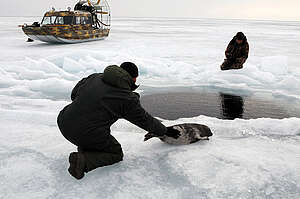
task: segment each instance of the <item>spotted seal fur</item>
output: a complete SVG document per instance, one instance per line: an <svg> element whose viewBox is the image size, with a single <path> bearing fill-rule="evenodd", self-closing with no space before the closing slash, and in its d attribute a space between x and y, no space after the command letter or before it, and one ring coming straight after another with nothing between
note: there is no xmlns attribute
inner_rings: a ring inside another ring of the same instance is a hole
<svg viewBox="0 0 300 199"><path fill-rule="evenodd" d="M184 145L193 143L197 142L201 140L209 140L209 137L213 135L209 127L206 126L201 124L191 123L186 123L182 124L178 124L170 127L177 130L181 133L180 134L179 138L175 139L171 137L166 136L166 135L159 137L158 138L162 141L169 144L178 145ZM148 137L157 137L155 134L147 133Z"/></svg>

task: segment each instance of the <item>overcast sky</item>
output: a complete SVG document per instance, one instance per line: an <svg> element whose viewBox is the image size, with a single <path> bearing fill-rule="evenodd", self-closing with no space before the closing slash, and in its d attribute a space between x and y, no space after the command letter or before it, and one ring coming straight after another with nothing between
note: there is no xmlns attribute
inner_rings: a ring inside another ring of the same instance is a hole
<svg viewBox="0 0 300 199"><path fill-rule="evenodd" d="M147 17L173 17L204 18L224 18L255 19L266 19L289 20L300 20L300 0L108 0L112 12L112 16ZM1 9L0 16L41 16L53 6L58 9L66 9L69 5L73 8L77 0L1 0Z"/></svg>

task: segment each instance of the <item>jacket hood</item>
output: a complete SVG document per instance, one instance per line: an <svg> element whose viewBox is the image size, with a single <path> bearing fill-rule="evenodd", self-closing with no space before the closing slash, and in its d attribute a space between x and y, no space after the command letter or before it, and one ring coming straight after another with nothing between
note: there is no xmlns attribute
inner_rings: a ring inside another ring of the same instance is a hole
<svg viewBox="0 0 300 199"><path fill-rule="evenodd" d="M139 87L134 83L133 79L127 71L116 65L112 65L105 68L103 75L103 81L108 84L115 87L128 90L133 91Z"/></svg>
<svg viewBox="0 0 300 199"><path fill-rule="evenodd" d="M232 40L230 42L231 45L234 45L236 42L237 37L235 35ZM243 44L247 43L247 37L245 36L243 40L243 43L240 45L245 45Z"/></svg>

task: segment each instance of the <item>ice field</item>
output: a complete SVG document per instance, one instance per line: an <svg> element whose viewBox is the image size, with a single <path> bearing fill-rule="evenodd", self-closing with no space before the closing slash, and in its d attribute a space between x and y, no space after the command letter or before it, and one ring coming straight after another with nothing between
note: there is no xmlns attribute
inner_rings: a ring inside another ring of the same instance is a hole
<svg viewBox="0 0 300 199"><path fill-rule="evenodd" d="M125 154L124 161L115 165L98 169L89 173L80 181L74 180L67 171L69 165L67 159L70 152L76 150L75 146L66 141L60 133L56 123L58 112L70 102L70 91L80 79L94 72L102 72L105 67L111 64L120 64L125 61L135 62L141 68L138 83L142 85L139 91L143 96L143 86L154 87L196 86L251 95L263 93L287 100L292 106L299 105L300 99L300 27L298 22L261 21L247 20L181 19L113 18L111 35L105 40L101 41L67 45L54 45L38 42L26 43L27 38L17 25L39 21L41 17L0 17L0 178L0 198L89 198L170 198L174 199L191 198L300 198L300 117L277 119L264 118L245 120L223 120L203 115L192 118L182 118L174 121L162 120L165 125L189 122L205 124L211 128L214 134L210 141L205 141L186 146L171 146L154 139L143 143L144 131L123 120L118 121L112 128L112 133L122 145ZM246 34L250 47L249 58L241 71L220 71L219 66L224 58L224 50L234 34L240 30Z"/></svg>

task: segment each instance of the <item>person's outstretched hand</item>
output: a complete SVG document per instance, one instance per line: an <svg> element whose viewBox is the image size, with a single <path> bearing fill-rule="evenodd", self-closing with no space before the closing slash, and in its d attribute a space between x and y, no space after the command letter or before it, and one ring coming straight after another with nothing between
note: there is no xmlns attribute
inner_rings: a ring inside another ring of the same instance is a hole
<svg viewBox="0 0 300 199"><path fill-rule="evenodd" d="M174 129L171 127L167 127L167 132L166 130L165 136L171 137L175 139L176 139L181 135L179 131L175 129ZM153 133L147 133L144 137L144 141L146 141L154 137L159 137L157 138L161 137Z"/></svg>
<svg viewBox="0 0 300 199"><path fill-rule="evenodd" d="M151 133L147 133L144 137L144 141L146 141L154 137L160 137L156 135L157 134Z"/></svg>
<svg viewBox="0 0 300 199"><path fill-rule="evenodd" d="M181 136L180 132L172 127L167 127L167 131L165 135L169 137L171 137L175 139L179 138L180 134Z"/></svg>

